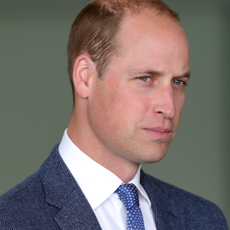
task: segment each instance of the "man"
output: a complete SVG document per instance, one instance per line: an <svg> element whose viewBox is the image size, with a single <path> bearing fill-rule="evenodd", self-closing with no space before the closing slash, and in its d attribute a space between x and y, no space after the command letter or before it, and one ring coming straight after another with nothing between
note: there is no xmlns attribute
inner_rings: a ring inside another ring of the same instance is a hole
<svg viewBox="0 0 230 230"><path fill-rule="evenodd" d="M50 156L36 173L8 192L0 198L0 229L102 229L106 230L115 229L155 229L159 230L192 229L227 229L226 221L221 211L212 203L154 178L141 171L141 163L153 163L162 159L165 155L169 145L176 133L185 101L185 87L190 77L189 62L189 45L185 34L178 20L178 15L162 2L158 0L95 0L87 5L78 16L72 26L68 47L68 69L73 90L74 104L73 112L68 128L65 132L60 145L55 146Z"/></svg>

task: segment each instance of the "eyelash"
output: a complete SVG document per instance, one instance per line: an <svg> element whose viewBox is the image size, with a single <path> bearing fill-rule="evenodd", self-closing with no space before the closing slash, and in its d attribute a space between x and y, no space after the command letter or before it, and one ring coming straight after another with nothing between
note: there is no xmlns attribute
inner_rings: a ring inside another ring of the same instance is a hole
<svg viewBox="0 0 230 230"><path fill-rule="evenodd" d="M153 78L149 76L142 76L137 78L140 79L138 80L145 82L147 82ZM142 79L144 78L148 78L148 81L147 79L145 80Z"/></svg>
<svg viewBox="0 0 230 230"><path fill-rule="evenodd" d="M179 81L185 86L189 85L187 84L188 83L182 80L175 80L171 83L173 84L174 82ZM182 84L178 85L181 86L181 85Z"/></svg>

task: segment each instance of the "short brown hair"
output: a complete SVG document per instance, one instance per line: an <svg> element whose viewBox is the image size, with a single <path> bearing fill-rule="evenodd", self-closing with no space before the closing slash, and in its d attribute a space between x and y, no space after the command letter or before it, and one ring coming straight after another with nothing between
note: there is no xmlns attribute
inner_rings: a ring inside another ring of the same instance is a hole
<svg viewBox="0 0 230 230"><path fill-rule="evenodd" d="M73 66L77 57L84 53L88 54L93 62L95 63L99 77L102 77L111 58L118 51L117 36L122 21L126 12L137 13L146 8L158 10L157 11L159 15L165 15L179 21L179 17L177 13L171 9L166 4L159 0L94 0L87 5L78 15L72 25L68 45L68 71L73 92L74 94L74 87L72 78Z"/></svg>

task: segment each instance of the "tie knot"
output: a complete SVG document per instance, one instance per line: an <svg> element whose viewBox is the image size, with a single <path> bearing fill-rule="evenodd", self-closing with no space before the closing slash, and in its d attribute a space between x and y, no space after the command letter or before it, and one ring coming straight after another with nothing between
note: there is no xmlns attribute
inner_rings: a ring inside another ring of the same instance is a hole
<svg viewBox="0 0 230 230"><path fill-rule="evenodd" d="M133 208L135 206L139 206L139 201L138 192L136 186L133 184L126 184L119 186L119 187L116 191L116 192L119 196L120 200L122 201L125 206L127 210Z"/></svg>

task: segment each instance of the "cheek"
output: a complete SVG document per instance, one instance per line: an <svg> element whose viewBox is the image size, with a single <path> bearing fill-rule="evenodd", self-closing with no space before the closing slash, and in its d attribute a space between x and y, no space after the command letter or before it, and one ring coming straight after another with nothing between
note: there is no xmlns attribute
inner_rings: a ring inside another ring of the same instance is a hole
<svg viewBox="0 0 230 230"><path fill-rule="evenodd" d="M121 135L126 128L126 132L131 132L135 125L141 118L141 111L143 110L144 104L135 94L126 89L122 87L118 88L119 87L114 87L104 93L104 98L99 98L100 102L97 109L97 113L100 114L100 118L101 124L108 131Z"/></svg>
<svg viewBox="0 0 230 230"><path fill-rule="evenodd" d="M88 109L89 119L91 127L96 131L98 131L102 134L104 135L108 135L109 133L113 133L118 132L120 126L124 125L123 124L125 109L123 109L124 105L121 94L117 88L105 85L96 88L95 89L88 104Z"/></svg>
<svg viewBox="0 0 230 230"><path fill-rule="evenodd" d="M135 104L133 99L130 93L126 91L128 90L119 89L115 88L117 89L113 89L107 94L107 98L105 102L104 103L105 108L106 106L106 111L107 118L114 127L115 128L123 127L128 124L128 121L132 120L133 115L135 108Z"/></svg>

